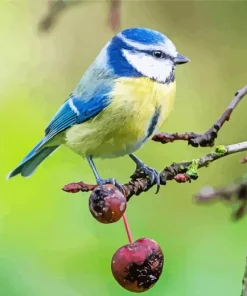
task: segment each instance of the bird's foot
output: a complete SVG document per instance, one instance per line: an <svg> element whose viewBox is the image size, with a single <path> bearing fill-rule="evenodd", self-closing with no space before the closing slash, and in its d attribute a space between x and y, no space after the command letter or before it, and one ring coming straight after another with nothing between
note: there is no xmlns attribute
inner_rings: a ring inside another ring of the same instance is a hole
<svg viewBox="0 0 247 296"><path fill-rule="evenodd" d="M97 178L97 185L101 185L112 184L118 188L123 194L124 192L122 185L117 181L117 180L113 178L103 179L99 178L98 180Z"/></svg>
<svg viewBox="0 0 247 296"><path fill-rule="evenodd" d="M148 166L141 162L137 164L137 169L140 170L150 178L151 184L155 184L155 182L157 186L156 195L159 192L160 188L160 173L156 170Z"/></svg>

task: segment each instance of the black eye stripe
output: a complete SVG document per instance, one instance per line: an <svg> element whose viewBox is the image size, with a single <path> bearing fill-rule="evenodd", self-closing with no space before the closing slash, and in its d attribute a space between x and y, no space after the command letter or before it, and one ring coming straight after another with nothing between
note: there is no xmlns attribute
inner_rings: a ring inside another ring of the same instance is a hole
<svg viewBox="0 0 247 296"><path fill-rule="evenodd" d="M155 58L162 59L168 59L172 61L174 61L174 57L173 57L168 54L167 54L164 52L157 50L155 50L149 53L152 54Z"/></svg>
<svg viewBox="0 0 247 296"><path fill-rule="evenodd" d="M144 53L150 55L156 58L155 56L154 56L154 52L160 52L162 53L162 57L157 58L158 59L170 59L168 60L174 61L174 57L162 51L158 50L146 50L132 49L132 52L139 53Z"/></svg>

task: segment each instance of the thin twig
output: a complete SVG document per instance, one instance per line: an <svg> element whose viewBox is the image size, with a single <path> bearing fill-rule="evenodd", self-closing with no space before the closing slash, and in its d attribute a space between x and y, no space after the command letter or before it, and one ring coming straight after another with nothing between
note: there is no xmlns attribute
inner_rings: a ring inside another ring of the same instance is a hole
<svg viewBox="0 0 247 296"><path fill-rule="evenodd" d="M38 25L38 29L42 32L47 32L51 30L53 28L62 12L76 4L84 3L80 0L54 0L48 2L48 9L47 13L41 20Z"/></svg>
<svg viewBox="0 0 247 296"><path fill-rule="evenodd" d="M188 141L188 144L194 147L199 147L197 146L206 147L213 147L219 131L226 121L229 121L231 114L241 100L247 93L247 86L245 86L235 94L235 96L222 115L218 119L211 128L207 130L204 134L200 134L192 132L180 133L174 133L170 134L166 133L159 133L153 136L152 140L158 142L165 144L171 142L179 140Z"/></svg>
<svg viewBox="0 0 247 296"><path fill-rule="evenodd" d="M87 1L79 0L52 0L48 2L48 9L46 14L41 20L38 24L38 27L39 31L44 32L48 32L54 27L62 13L63 12L68 9L77 4L81 4L86 2ZM120 27L120 19L121 13L120 9L121 4L121 0L110 0L109 16L108 17L109 24L112 30L115 31L119 29Z"/></svg>
<svg viewBox="0 0 247 296"><path fill-rule="evenodd" d="M247 296L247 258L246 256L246 261L244 275L242 281L242 291L241 296Z"/></svg>
<svg viewBox="0 0 247 296"><path fill-rule="evenodd" d="M238 220L243 217L246 213L247 209L247 183L246 179L247 175L244 175L241 179L234 182L224 187L219 188L215 188L208 186L203 187L199 193L195 195L195 201L198 203L205 203L218 201L223 201L234 205L233 213L232 216L233 220Z"/></svg>
<svg viewBox="0 0 247 296"><path fill-rule="evenodd" d="M121 10L120 12L121 4L121 0L111 0L111 3L109 11L109 21L110 27L111 27L113 31L115 31L119 30L120 26L120 22Z"/></svg>

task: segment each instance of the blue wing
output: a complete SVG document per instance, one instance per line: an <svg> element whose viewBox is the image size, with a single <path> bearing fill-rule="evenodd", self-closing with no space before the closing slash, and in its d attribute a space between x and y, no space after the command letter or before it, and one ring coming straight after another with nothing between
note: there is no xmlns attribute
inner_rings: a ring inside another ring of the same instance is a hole
<svg viewBox="0 0 247 296"><path fill-rule="evenodd" d="M58 134L72 126L76 124L82 123L94 117L102 111L106 107L110 104L110 98L109 93L111 88L106 88L97 90L92 98L88 99L86 93L83 94L82 97L74 96L72 93L69 98L62 106L55 115L50 123L47 127L45 131L45 135L44 142L48 141Z"/></svg>

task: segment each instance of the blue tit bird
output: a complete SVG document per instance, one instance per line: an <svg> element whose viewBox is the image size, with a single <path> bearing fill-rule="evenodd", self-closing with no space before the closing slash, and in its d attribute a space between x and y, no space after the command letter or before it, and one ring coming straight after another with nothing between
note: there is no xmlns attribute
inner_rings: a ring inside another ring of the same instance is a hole
<svg viewBox="0 0 247 296"><path fill-rule="evenodd" d="M171 40L160 32L145 28L130 28L124 30L113 37L103 48L97 57L82 77L74 90L55 115L45 130L45 134L43 138L12 172L7 176L8 179L20 174L24 177L30 176L40 164L45 159L63 145L67 146L73 151L87 160L99 185L112 183L121 189L121 185L114 178L102 179L95 166L93 158L114 158L127 155L133 160L138 168L151 178L151 182L157 183L157 192L160 185L160 177L158 172L146 165L137 157L133 153L142 147L154 134L161 126L170 113L173 107L176 89L175 78L175 66L189 62L188 58L178 53L175 46Z"/></svg>

